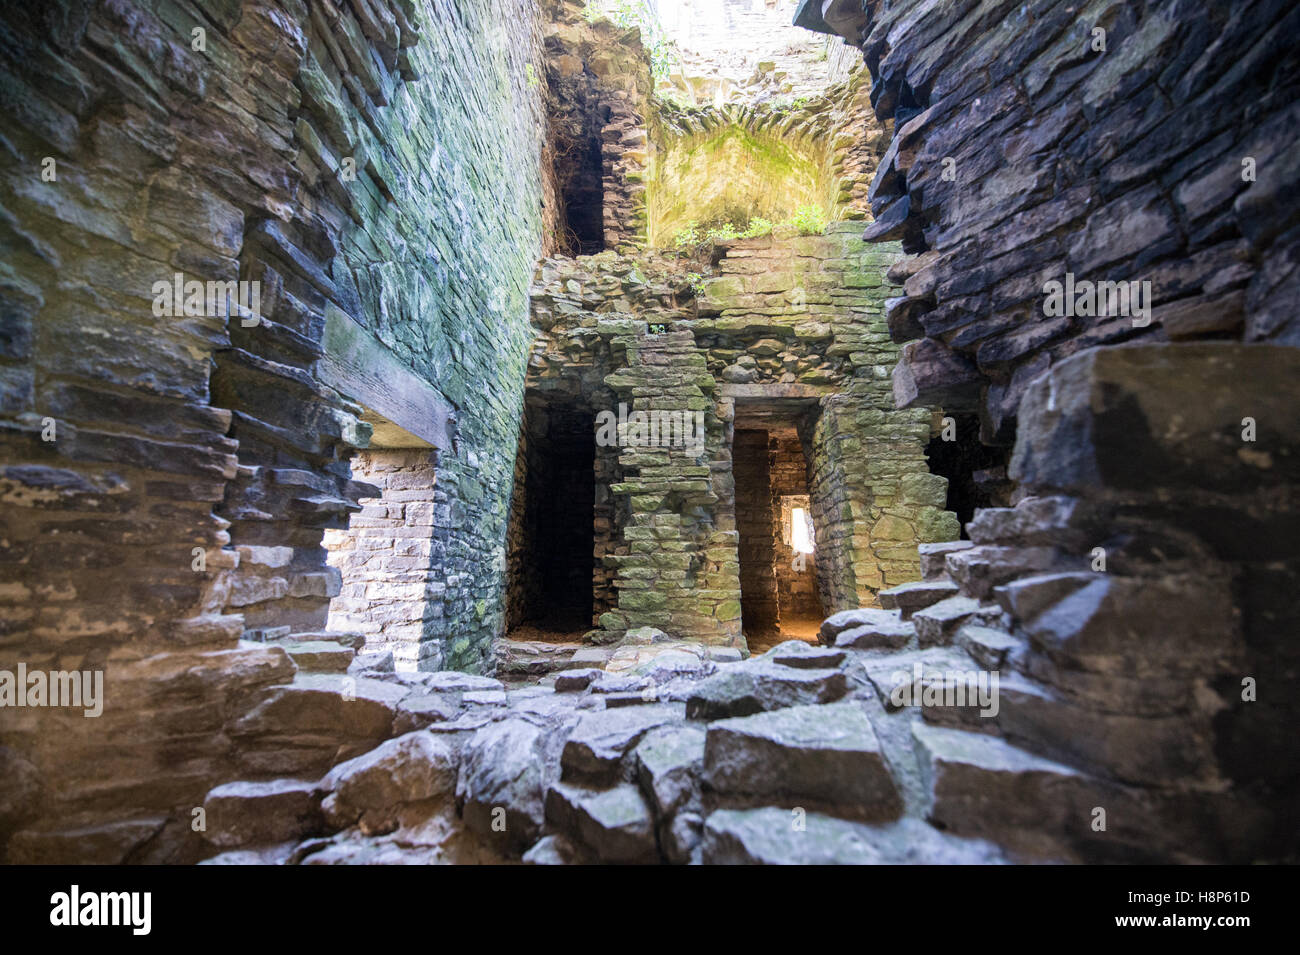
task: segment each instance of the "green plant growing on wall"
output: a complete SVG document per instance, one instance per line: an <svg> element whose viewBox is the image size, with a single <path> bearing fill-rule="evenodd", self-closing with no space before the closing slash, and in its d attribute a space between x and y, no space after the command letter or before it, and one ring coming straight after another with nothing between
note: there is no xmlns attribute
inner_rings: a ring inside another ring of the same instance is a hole
<svg viewBox="0 0 1300 955"><path fill-rule="evenodd" d="M648 0L588 0L582 15L590 23L605 19L624 29L635 27L640 30L642 41L650 56L653 76L656 80L666 79L673 69L681 64L676 46L668 37Z"/></svg>
<svg viewBox="0 0 1300 955"><path fill-rule="evenodd" d="M826 215L821 208L811 205L805 205L799 207L791 218L787 220L789 225L793 226L801 235L812 235L824 233L828 223Z"/></svg>
<svg viewBox="0 0 1300 955"><path fill-rule="evenodd" d="M680 249L690 249L703 245L725 240L755 238L771 234L774 230L795 231L803 235L821 234L826 229L827 221L824 213L818 206L800 206L793 216L779 223L775 223L763 217L753 217L742 230L729 222L705 228L693 221L675 236L674 245Z"/></svg>

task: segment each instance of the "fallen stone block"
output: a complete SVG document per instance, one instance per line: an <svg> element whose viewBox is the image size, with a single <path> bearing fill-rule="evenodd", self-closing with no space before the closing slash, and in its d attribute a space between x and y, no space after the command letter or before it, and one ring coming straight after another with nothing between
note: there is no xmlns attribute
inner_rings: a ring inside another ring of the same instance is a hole
<svg viewBox="0 0 1300 955"><path fill-rule="evenodd" d="M735 799L747 804L778 804L790 806L809 806L849 817L867 819L894 819L903 808L872 726L857 703L845 702L818 706L798 706L710 724L705 745L703 783L723 800Z"/></svg>
<svg viewBox="0 0 1300 955"><path fill-rule="evenodd" d="M207 828L203 837L215 846L226 848L274 843L303 838L323 831L324 819L320 804L324 794L315 781L279 779L263 782L233 782L216 787L207 794L203 805Z"/></svg>
<svg viewBox="0 0 1300 955"><path fill-rule="evenodd" d="M657 857L653 823L650 812L637 787L631 784L622 784L606 791L594 791L557 783L548 790L546 801L546 818L548 823L586 846L604 863L654 863Z"/></svg>
<svg viewBox="0 0 1300 955"><path fill-rule="evenodd" d="M733 664L691 687L686 702L686 718L708 720L747 715L790 706L832 702L847 693L847 680L840 670L803 670L777 665L760 657L737 664Z"/></svg>
<svg viewBox="0 0 1300 955"><path fill-rule="evenodd" d="M905 584L883 591L878 594L882 607L888 610L899 610L902 620L908 620L916 611L958 594L959 590L956 584L945 580L923 581Z"/></svg>
<svg viewBox="0 0 1300 955"><path fill-rule="evenodd" d="M439 797L452 797L457 779L457 753L448 741L423 731L417 731L386 742L370 752L335 767L321 782L321 788L330 792L321 806L329 822L339 829L356 822L366 835L390 831L398 825L398 810L406 804Z"/></svg>

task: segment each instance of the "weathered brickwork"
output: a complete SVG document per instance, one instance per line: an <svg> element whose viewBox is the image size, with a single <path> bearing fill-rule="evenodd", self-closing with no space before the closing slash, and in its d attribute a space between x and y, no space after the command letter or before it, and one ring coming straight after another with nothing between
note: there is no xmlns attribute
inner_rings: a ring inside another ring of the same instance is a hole
<svg viewBox="0 0 1300 955"><path fill-rule="evenodd" d="M929 473L924 452L934 417L928 410L894 411L888 375L898 353L884 326L884 302L891 290L882 276L897 253L865 249L853 224L840 222L823 235L766 237L722 243L717 268L657 254L549 259L543 263L533 297L533 317L541 333L530 364L529 393L584 400L592 414L626 404L627 411L700 411L705 425L705 453L693 456L675 448L625 448L619 458L623 479L609 490L628 505L618 547L599 563L613 568L618 609L598 621L608 632L652 625L673 636L733 642L740 633L743 555L736 515L737 488L732 459L734 434L764 425L745 422L750 414L776 414L783 428L804 427L813 463L809 485L816 536L815 575L825 612L873 604L878 590L920 577L916 543L956 538L956 516L944 509L946 480ZM770 569L750 582L771 597L750 600L760 629L776 621L775 577ZM767 534L772 534L770 485L764 492Z"/></svg>
<svg viewBox="0 0 1300 955"><path fill-rule="evenodd" d="M449 581L434 569L446 566L446 551L451 529L448 497L437 485L437 454L429 449L359 451L351 460L353 475L378 489L376 496L359 500L362 509L350 517L348 529L327 530L323 541L338 587L330 606L327 624L330 630L365 634L367 651L392 652L397 669L405 671L441 669L441 643L426 636L439 631Z"/></svg>
<svg viewBox="0 0 1300 955"><path fill-rule="evenodd" d="M1031 380L1055 362L1092 346L1130 341L1172 341L1203 338L1300 343L1295 304L1300 298L1300 240L1295 203L1287 201L1300 175L1289 149L1299 118L1300 61L1292 44L1300 12L1283 1L1189 11L1176 2L1070 4L1055 2L929 5L871 0L856 35L874 79L872 101L877 118L894 121L896 135L872 185L873 239L899 239L919 257L891 314L891 328L907 346L899 369L900 399L980 408L987 442L1011 444L1017 405ZM1150 282L1149 323L1136 327L1129 315L1047 315L1043 285L1068 274L1077 280Z"/></svg>
<svg viewBox="0 0 1300 955"><path fill-rule="evenodd" d="M376 491L350 474L349 457L369 439L369 410L417 431L438 423L439 483L450 507L446 562L426 575L446 585L441 629L429 634L446 666L482 667L503 620L500 601L506 512L522 397L520 378L530 337L524 291L541 239L542 95L525 67L540 62L541 25L531 2L506 0L468 6L436 0L365 2L83 3L70 1L4 9L5 163L0 188L5 217L0 287L3 304L4 664L105 670L108 699L99 721L30 710L2 727L9 776L33 781L0 827L24 826L23 859L183 859L197 847L189 815L215 779L231 778L256 750L263 772L291 766L293 729L258 744L259 723L247 723L236 753L230 724L293 679L294 659L280 646L252 647L238 638L321 631L340 583L321 541ZM226 307L223 292L200 314L159 316L154 285L179 273L189 281L260 281L260 314ZM358 738L379 739L391 729L362 726ZM399 420L410 407L437 412Z"/></svg>

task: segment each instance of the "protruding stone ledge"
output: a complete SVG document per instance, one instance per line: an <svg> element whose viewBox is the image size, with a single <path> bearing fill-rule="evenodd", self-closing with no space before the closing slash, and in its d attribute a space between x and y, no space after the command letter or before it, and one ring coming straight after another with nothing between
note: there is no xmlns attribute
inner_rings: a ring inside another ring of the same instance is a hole
<svg viewBox="0 0 1300 955"><path fill-rule="evenodd" d="M1091 350L1055 365L1030 385L1021 406L1019 434L1011 464L1011 477L1029 487L1078 491L1101 489L1140 492L1162 487L1235 494L1248 489L1300 483L1300 409L1282 383L1300 380L1300 350L1284 346L1201 343L1173 345L1146 345Z"/></svg>

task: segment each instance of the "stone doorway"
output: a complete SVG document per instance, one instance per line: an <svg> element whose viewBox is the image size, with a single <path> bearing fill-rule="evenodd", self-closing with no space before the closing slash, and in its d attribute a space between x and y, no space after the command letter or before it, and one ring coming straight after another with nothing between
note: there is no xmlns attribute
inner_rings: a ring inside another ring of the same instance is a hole
<svg viewBox="0 0 1300 955"><path fill-rule="evenodd" d="M821 620L825 617L818 587L816 531L813 525L814 503L810 494L810 458L803 435L810 434L815 411L801 402L788 407L737 402L733 448L733 466L743 628L751 652L760 652L788 638L815 641Z"/></svg>
<svg viewBox="0 0 1300 955"><path fill-rule="evenodd" d="M374 428L372 446L355 454L351 462L353 480L374 486L378 494L360 499L361 510L351 515L346 528L325 530L323 542L329 564L342 576L340 592L329 604L328 629L364 634L366 652L392 652L394 668L400 671L435 670L443 665L440 629L444 610L446 538L449 533L449 508L445 492L437 487L437 450L392 424L368 417Z"/></svg>
<svg viewBox="0 0 1300 955"><path fill-rule="evenodd" d="M509 614L511 640L577 641L591 627L598 612L595 595L597 503L595 417L591 410L573 402L539 400L529 395L515 478L516 483L510 557Z"/></svg>

